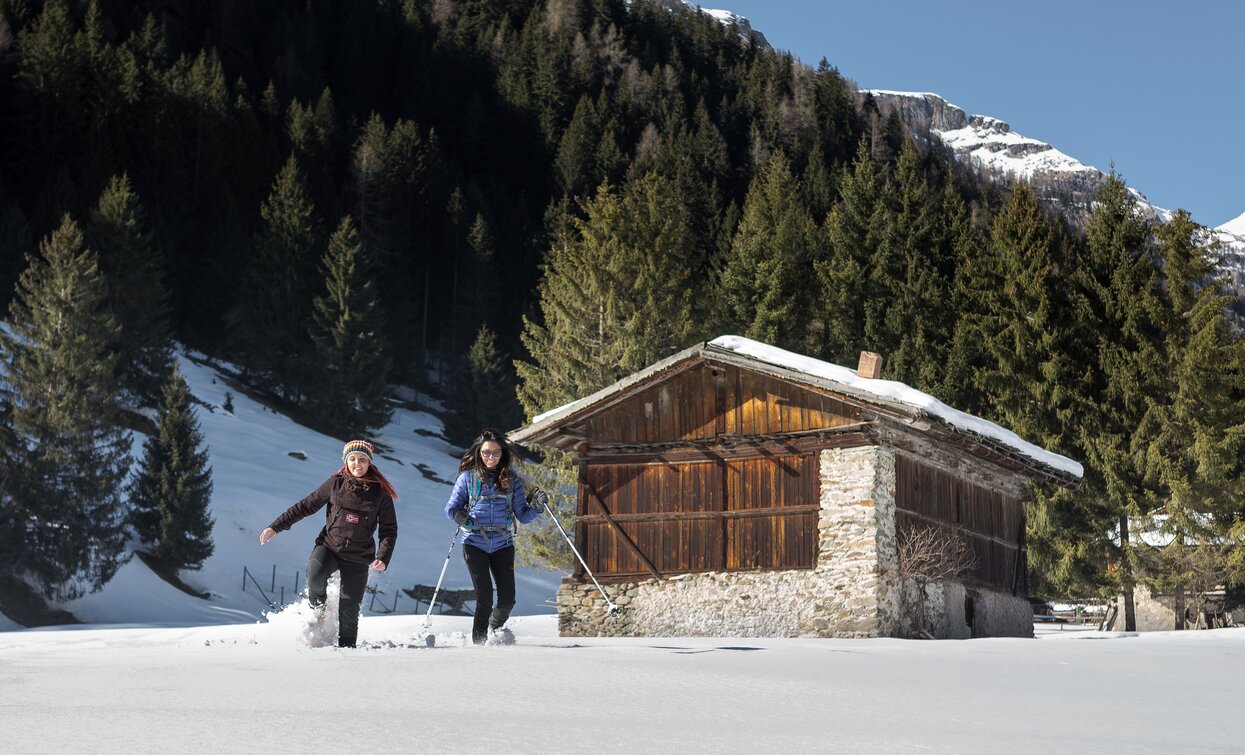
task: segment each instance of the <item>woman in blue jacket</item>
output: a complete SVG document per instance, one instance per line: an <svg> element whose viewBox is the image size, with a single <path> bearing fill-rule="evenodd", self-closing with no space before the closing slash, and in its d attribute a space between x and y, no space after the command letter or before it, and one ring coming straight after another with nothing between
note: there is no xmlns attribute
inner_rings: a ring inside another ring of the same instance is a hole
<svg viewBox="0 0 1245 755"><path fill-rule="evenodd" d="M515 604L514 547L514 522L529 523L547 508L547 495L537 489L528 500L522 481L512 468L513 450L502 432L489 428L482 431L462 457L456 482L445 508L446 516L462 527L463 555L475 589L475 608L472 636L474 644L485 644L491 632L499 643L513 643L513 635L504 626ZM496 584L497 601L494 607L494 583Z"/></svg>

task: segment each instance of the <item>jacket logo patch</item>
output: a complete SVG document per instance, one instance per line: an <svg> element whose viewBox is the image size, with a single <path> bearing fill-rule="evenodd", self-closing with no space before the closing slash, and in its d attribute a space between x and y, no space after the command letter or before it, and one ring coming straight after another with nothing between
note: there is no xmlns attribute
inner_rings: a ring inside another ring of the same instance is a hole
<svg viewBox="0 0 1245 755"><path fill-rule="evenodd" d="M354 524L358 523L361 520L357 514L353 514L347 513L345 516L346 522Z"/></svg>

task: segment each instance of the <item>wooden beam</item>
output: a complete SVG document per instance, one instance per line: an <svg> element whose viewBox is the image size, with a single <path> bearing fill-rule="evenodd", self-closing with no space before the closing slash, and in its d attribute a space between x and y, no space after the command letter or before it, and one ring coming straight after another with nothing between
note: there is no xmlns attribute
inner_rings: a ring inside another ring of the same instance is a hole
<svg viewBox="0 0 1245 755"><path fill-rule="evenodd" d="M595 503L605 520L611 527L615 533L628 548L641 562L652 575L659 580L664 580L663 576L614 519L593 485L585 479L583 483L590 499Z"/></svg>
<svg viewBox="0 0 1245 755"><path fill-rule="evenodd" d="M714 511L662 512L627 514L614 514L609 517L598 515L587 515L579 517L579 521L591 524L597 524L609 521L622 522L645 522L736 519L771 516L815 514L820 511L820 505L797 505L726 511Z"/></svg>

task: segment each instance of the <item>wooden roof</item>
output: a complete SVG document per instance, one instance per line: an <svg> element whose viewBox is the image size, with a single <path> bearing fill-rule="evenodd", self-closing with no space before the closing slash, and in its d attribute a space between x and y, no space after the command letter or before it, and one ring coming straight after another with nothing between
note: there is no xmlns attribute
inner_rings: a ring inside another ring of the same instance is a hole
<svg viewBox="0 0 1245 755"><path fill-rule="evenodd" d="M1067 465L1046 463L1048 459L1071 461L1021 442L1009 443L974 430L972 426L957 425L912 403L782 364L779 360L768 360L711 342L704 342L679 352L590 395L536 417L532 423L510 433L511 440L524 445L536 445L567 450L591 441L579 428L588 418L605 411L638 393L690 370L706 365L732 366L774 378L792 385L833 397L860 410L863 423L882 422L933 441L953 446L1036 479L1066 487L1079 485L1079 476L1069 471ZM976 427L1001 428L974 417ZM727 443L738 439L720 438ZM890 386L903 385L885 381Z"/></svg>

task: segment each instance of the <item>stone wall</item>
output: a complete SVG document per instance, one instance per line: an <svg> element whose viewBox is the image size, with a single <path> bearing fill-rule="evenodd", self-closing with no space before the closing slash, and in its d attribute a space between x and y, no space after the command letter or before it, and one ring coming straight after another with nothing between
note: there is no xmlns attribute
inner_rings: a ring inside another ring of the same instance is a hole
<svg viewBox="0 0 1245 755"><path fill-rule="evenodd" d="M709 572L603 586L622 612L610 618L606 602L591 582L564 581L558 593L559 628L567 636L779 636L861 637L892 636L898 627L900 599L895 558L894 503L895 479L893 451L875 447L822 450L820 460L820 512L818 524L818 554L815 568L789 571Z"/></svg>
<svg viewBox="0 0 1245 755"><path fill-rule="evenodd" d="M820 507L816 567L802 570L699 573L603 586L621 612L610 617L607 603L592 583L566 579L557 593L560 633L567 636L911 637L916 623L924 624L935 637L1032 636L1032 611L1026 598L951 583L927 585L927 603L919 621L913 618L919 591L913 583L901 584L897 565L895 519L895 454L907 452L944 467L978 484L992 483L1012 493L1021 490L1014 474L997 473L959 455L948 456L926 445L900 451L884 446L822 450L820 457ZM965 605L971 601L971 621Z"/></svg>
<svg viewBox="0 0 1245 755"><path fill-rule="evenodd" d="M923 603L921 589L914 580L904 579L901 592L903 597L899 636L904 637L915 636L919 628L937 639L964 639L980 637L1031 637L1033 633L1033 611L1028 599L979 587L968 587L958 582L942 581L925 585Z"/></svg>
<svg viewBox="0 0 1245 755"><path fill-rule="evenodd" d="M1169 631L1184 628L1179 625L1176 597L1170 594L1153 595L1145 584L1138 584L1134 589L1134 608L1137 631ZM1218 617L1223 622L1230 614L1233 624L1240 626L1245 615L1245 606L1235 605L1221 606L1225 614ZM1187 616L1188 627L1192 627L1194 614L1197 607L1193 596L1189 595L1185 599L1185 604L1180 612ZM1119 630L1124 627L1123 605L1125 600L1122 595L1117 597L1117 604L1121 609L1115 623L1115 629ZM1204 627L1208 621L1215 623L1203 615L1200 626ZM1219 607L1207 605L1204 610L1217 611Z"/></svg>

